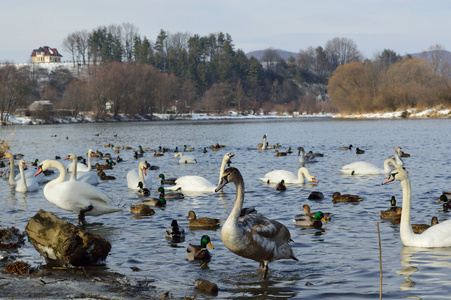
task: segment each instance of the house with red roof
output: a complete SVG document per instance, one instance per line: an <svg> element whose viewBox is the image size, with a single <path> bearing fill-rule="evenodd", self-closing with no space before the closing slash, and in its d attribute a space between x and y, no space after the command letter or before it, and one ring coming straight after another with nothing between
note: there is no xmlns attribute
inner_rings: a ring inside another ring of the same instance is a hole
<svg viewBox="0 0 451 300"><path fill-rule="evenodd" d="M31 55L33 64L34 63L48 63L61 62L61 58L62 56L58 51L56 48L51 48L47 46L44 46L37 49L34 49Z"/></svg>

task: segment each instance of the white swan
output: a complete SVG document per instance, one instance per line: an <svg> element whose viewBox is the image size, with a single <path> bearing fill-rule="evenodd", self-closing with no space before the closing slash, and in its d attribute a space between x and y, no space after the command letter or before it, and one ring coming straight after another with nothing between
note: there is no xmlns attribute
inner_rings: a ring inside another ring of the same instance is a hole
<svg viewBox="0 0 451 300"><path fill-rule="evenodd" d="M181 189L182 192L211 192L211 193L215 192L216 186L206 179L200 176L194 176L188 175L190 176L184 176L180 177L175 181L175 185L165 188L168 190L177 190ZM221 179L226 165L235 154L226 153L223 157L222 163L220 168L219 179L220 181Z"/></svg>
<svg viewBox="0 0 451 300"><path fill-rule="evenodd" d="M14 159L11 153L8 152L7 154L6 152L4 158L8 158L9 160L10 167L9 172L9 184L12 185L16 185L17 181L15 179L15 174ZM20 177L20 174L19 175Z"/></svg>
<svg viewBox="0 0 451 300"><path fill-rule="evenodd" d="M74 153L70 153L65 159L72 159L73 161L72 168L73 172L71 174L70 180L73 181L81 181L86 182L90 184L95 185L99 183L99 178L95 172L89 171L91 172L86 172L78 173L78 167L77 158L75 154Z"/></svg>
<svg viewBox="0 0 451 300"><path fill-rule="evenodd" d="M348 164L342 167L343 168L339 171L343 174L346 175L370 175L385 174L390 173L391 169L390 164L396 163L394 162L396 161L391 158L384 160L384 169L382 169L378 167L373 164L363 161L359 161Z"/></svg>
<svg viewBox="0 0 451 300"><path fill-rule="evenodd" d="M87 183L79 181L65 181L66 175L65 167L59 162L54 160L45 160L40 164L38 173L55 167L60 173L58 177L45 185L43 192L47 200L52 203L65 210L78 214L78 223L82 223L85 224L85 215L96 216L121 211L121 209L111 206L111 198L102 191Z"/></svg>
<svg viewBox="0 0 451 300"><path fill-rule="evenodd" d="M386 184L393 181L400 181L403 193L402 210L400 225L400 234L401 240L404 246L422 247L426 248L443 247L451 247L451 220L444 221L436 225L432 226L421 234L414 234L411 225L410 215L411 211L411 185L408 173L400 165L395 165L396 169L392 171L389 177L381 184Z"/></svg>
<svg viewBox="0 0 451 300"><path fill-rule="evenodd" d="M26 178L24 171L23 164L24 166L24 161L22 158L19 162L20 180L16 182L16 186L15 190L18 192L34 192L38 190L39 186L38 182L32 178Z"/></svg>
<svg viewBox="0 0 451 300"><path fill-rule="evenodd" d="M402 148L401 147L397 147L395 150L394 155L395 162L400 166L403 166L404 164L404 163L400 156L402 152Z"/></svg>
<svg viewBox="0 0 451 300"><path fill-rule="evenodd" d="M310 175L309 171L304 167L300 167L298 171L297 176L290 171L282 170L276 170L269 172L265 174L264 178L259 178L267 183L277 183L283 180L287 184L301 184L305 183L304 175L308 182L313 182L318 183L314 176Z"/></svg>
<svg viewBox="0 0 451 300"><path fill-rule="evenodd" d="M193 164L197 163L197 161L193 156L189 155L183 154L181 152L177 152L179 153L174 154L173 158L175 158L180 157L179 162L181 164Z"/></svg>
<svg viewBox="0 0 451 300"><path fill-rule="evenodd" d="M91 149L89 149L88 152L88 160L87 165L80 163L77 162L77 171L78 173L83 172L90 172L92 167L91 164L91 156L93 156L93 152L95 152ZM72 173L73 169L73 164L71 164L67 166L67 171L70 173Z"/></svg>
<svg viewBox="0 0 451 300"><path fill-rule="evenodd" d="M217 191L221 190L227 183L233 182L236 187L236 199L232 211L223 226L221 232L222 241L227 248L234 253L245 258L252 259L260 263L259 270L263 272L263 278L266 278L268 270L268 263L280 259L291 259L298 260L294 255L289 243L291 239L290 233L287 227L277 221L269 219L260 214L249 214L239 217L243 206L245 190L244 183L242 176L238 169L234 168L229 168L224 171L224 175L216 190Z"/></svg>
<svg viewBox="0 0 451 300"><path fill-rule="evenodd" d="M263 143L259 143L257 147L257 150L266 150L267 140L267 136L268 135L264 134L263 139Z"/></svg>
<svg viewBox="0 0 451 300"><path fill-rule="evenodd" d="M317 162L314 155L311 153L307 153L306 155L304 148L302 147L298 147L298 149L299 163L301 167L305 167L305 163L310 163Z"/></svg>
<svg viewBox="0 0 451 300"><path fill-rule="evenodd" d="M127 180L128 188L132 189L137 190L139 189L138 185L140 181L141 182L143 183L143 188L149 188L152 184L151 176L147 174L147 166L146 162L140 162L138 166L138 169L134 169L130 170L127 174Z"/></svg>

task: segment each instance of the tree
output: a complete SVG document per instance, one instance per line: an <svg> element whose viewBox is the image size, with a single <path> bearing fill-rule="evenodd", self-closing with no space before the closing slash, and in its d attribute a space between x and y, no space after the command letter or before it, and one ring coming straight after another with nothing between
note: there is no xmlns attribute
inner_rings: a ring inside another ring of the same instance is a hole
<svg viewBox="0 0 451 300"><path fill-rule="evenodd" d="M275 69L277 62L280 58L280 56L275 49L271 48L267 48L263 53L262 59L263 61L266 66L266 70L270 72L275 72Z"/></svg>
<svg viewBox="0 0 451 300"><path fill-rule="evenodd" d="M76 41L77 55L79 58L81 57L83 65L87 64L86 63L87 53L89 46L89 34L86 30L82 30L75 33L76 37Z"/></svg>
<svg viewBox="0 0 451 300"><path fill-rule="evenodd" d="M389 66L394 63L401 59L401 56L399 55L394 51L390 49L384 49L384 50L380 56L378 58L379 63L383 68L388 69Z"/></svg>
<svg viewBox="0 0 451 300"><path fill-rule="evenodd" d="M0 68L0 120L2 124L6 122L11 114L14 112L18 105L22 104L26 98L30 93L30 89L29 82L25 76L19 72L13 64L7 64Z"/></svg>
<svg viewBox="0 0 451 300"><path fill-rule="evenodd" d="M72 34L68 34L64 39L62 43L64 49L70 53L72 57L73 64L75 67L75 56L77 52L77 35L74 33L70 33Z"/></svg>
<svg viewBox="0 0 451 300"><path fill-rule="evenodd" d="M124 57L125 59L130 61L133 59L135 40L138 36L138 28L134 25L130 23L123 23L122 26L123 30L122 41L122 47L124 50Z"/></svg>
<svg viewBox="0 0 451 300"><path fill-rule="evenodd" d="M325 50L324 51L333 71L339 66L352 62L361 61L362 55L358 50L356 45L353 40L345 38L340 38L336 37L326 42Z"/></svg>

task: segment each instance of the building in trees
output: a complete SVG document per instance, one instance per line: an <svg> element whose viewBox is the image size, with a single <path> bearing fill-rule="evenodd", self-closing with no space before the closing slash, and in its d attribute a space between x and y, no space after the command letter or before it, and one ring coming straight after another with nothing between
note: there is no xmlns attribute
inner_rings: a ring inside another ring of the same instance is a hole
<svg viewBox="0 0 451 300"><path fill-rule="evenodd" d="M61 58L62 56L58 51L56 48L51 48L47 46L42 46L44 47L39 47L38 49L34 49L31 55L33 64L34 63L46 63L61 62Z"/></svg>

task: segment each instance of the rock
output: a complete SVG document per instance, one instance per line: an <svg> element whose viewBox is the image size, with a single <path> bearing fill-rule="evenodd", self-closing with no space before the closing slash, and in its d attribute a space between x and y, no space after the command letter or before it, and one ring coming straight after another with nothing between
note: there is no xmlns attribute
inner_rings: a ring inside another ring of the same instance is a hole
<svg viewBox="0 0 451 300"><path fill-rule="evenodd" d="M195 282L195 288L217 295L219 290L217 285L216 284L206 280L201 279L197 279Z"/></svg>
<svg viewBox="0 0 451 300"><path fill-rule="evenodd" d="M35 216L30 219L26 227L26 232L31 243L35 248L46 260L47 264L54 266L86 266L96 264L106 259L112 245L106 240L96 234L89 233L59 218L52 213L40 209Z"/></svg>

